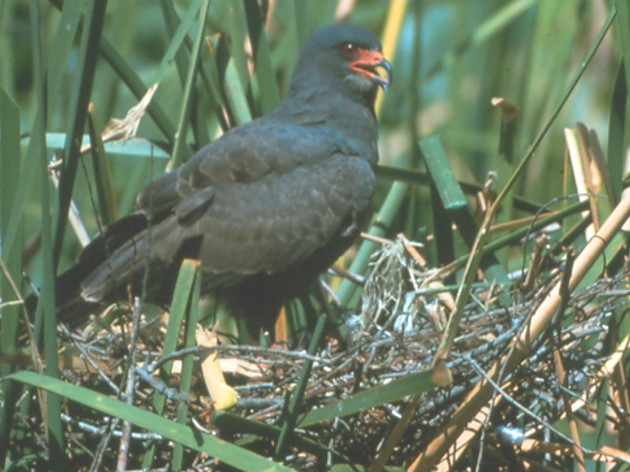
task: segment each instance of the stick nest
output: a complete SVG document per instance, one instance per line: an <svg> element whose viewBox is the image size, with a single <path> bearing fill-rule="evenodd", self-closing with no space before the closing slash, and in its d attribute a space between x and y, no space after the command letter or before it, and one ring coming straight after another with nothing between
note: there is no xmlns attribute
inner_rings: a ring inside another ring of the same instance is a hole
<svg viewBox="0 0 630 472"><path fill-rule="evenodd" d="M542 462L545 451L521 450L524 440L533 440L550 447L566 448L568 442L547 427L570 414L585 424L595 426L595 416L590 406L608 378L603 368L618 340L611 337L608 327L618 322L610 319L614 310L627 305L628 270L613 278L603 278L566 296L565 306L535 343L526 361L497 379L494 404L484 417L484 424L455 469L465 470L483 451L484 463L494 464L497 470L521 470L525 463ZM324 452L290 447L286 465L299 470L320 469L341 461L331 450L355 464L370 464L377 458L383 444L403 417L410 422L386 462L391 465L408 466L437 434L492 365L512 348L526 321L562 275L562 266L551 261L528 291L503 292L501 286L480 286L473 290L446 365L453 382L424 392L410 419L404 415L412 396L374 406L353 414L303 428L298 422L294 434L320 444ZM301 405L303 413L371 390L400 379L431 368L451 308L449 298L439 291L448 274L424 269L400 240L383 245L373 258L371 275L364 285L362 312L349 319L352 336L346 347L330 337L316 355ZM226 379L238 392L238 402L229 411L233 414L269 425L280 426L306 359L311 359L304 351L220 346L215 349L222 360L238 358L238 366ZM90 340L76 339L101 370L100 376L91 370L77 374L77 368L65 371L72 381L111 394L104 379L108 377L115 384L121 384L125 341L123 333L102 333ZM251 439L246 431L216 425L212 420L213 409L200 372L196 372L189 402L188 425L211 432L228 441L244 443L258 454L273 456L276 441L266 438ZM74 442L93 452L102 446L111 421L79 405L68 403L66 420ZM160 357L160 337L145 333L139 358L148 366ZM134 404L150 410L157 386L141 380L137 386ZM600 396L597 404L612 407L612 424L618 428L624 415L610 397ZM212 459L190 451L190 462L200 470L210 470L218 465ZM154 464L167 461L172 447L168 440L158 440ZM569 463L571 452L546 460L561 469ZM180 399L167 400L163 415L174 418ZM132 439L132 450L144 448L147 438L139 432ZM159 390L177 389L178 375L174 373ZM582 400L583 406L571 410L570 405Z"/></svg>

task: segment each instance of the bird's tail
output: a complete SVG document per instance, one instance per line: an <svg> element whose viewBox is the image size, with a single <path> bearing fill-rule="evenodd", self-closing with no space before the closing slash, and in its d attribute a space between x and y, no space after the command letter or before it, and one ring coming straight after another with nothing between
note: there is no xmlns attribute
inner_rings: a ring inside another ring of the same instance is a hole
<svg viewBox="0 0 630 472"><path fill-rule="evenodd" d="M92 270L89 264L80 262L59 276L56 280L55 295L56 309L58 321L66 324L71 327L77 326L86 320L89 315L93 313L99 304L86 301L81 295L81 282ZM39 293L33 293L26 298L25 303L27 310L32 322L34 319L39 299Z"/></svg>

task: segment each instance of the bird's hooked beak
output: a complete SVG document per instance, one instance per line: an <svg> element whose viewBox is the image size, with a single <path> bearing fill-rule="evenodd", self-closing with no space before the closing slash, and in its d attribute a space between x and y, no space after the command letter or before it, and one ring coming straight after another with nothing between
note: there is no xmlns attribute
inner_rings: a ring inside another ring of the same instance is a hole
<svg viewBox="0 0 630 472"><path fill-rule="evenodd" d="M359 57L350 64L351 68L373 81L386 92L390 84L393 80L393 70L390 62L385 59L380 51L376 50L363 49L359 49ZM386 73L386 77L380 75L376 69L378 66L384 69Z"/></svg>

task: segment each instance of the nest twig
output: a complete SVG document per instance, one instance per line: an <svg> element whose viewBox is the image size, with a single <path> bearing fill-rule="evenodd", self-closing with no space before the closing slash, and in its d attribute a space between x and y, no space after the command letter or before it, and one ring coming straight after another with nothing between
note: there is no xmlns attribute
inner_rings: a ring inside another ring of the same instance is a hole
<svg viewBox="0 0 630 472"><path fill-rule="evenodd" d="M567 402L582 399L585 405L603 381L602 367L609 358L610 339L607 324L612 312L625 304L629 288L626 271L615 278L603 279L569 296L563 319L557 318L537 341L531 356L497 385L497 395L509 395L510 402L494 403L481 440L471 450L478 453L482 448L487 458L506 470L520 465L524 458L518 448L524 437L564 442L548 427L567 414ZM410 257L402 242L384 244L373 260L373 270L365 285L362 312L362 326L353 333L351 345L342 350L332 338L317 354L303 401L304 410L316 408L430 368L442 334L443 325L439 313L448 311L437 294L423 295L420 288L437 278ZM426 392L388 463L399 465L409 465L462 402L471 388L482 379L491 365L504 354L524 326L524 322L541 302L561 275L557 272L526 293L512 292L510 306L499 306L496 287L480 287L472 294L474 302L467 305L448 365L453 377L451 385ZM236 371L229 379L239 394L239 400L232 410L234 414L272 425L280 425L288 396L298 379L304 361L313 358L299 352L232 346L216 346L222 359L238 357L239 362L250 367L247 377ZM396 402L382 404L347 417L297 430L300 434L344 456L356 464L370 464L376 459L383 441L398 421L409 399L404 398ZM107 384L120 384L121 334L109 332L91 340L74 338L99 373L78 373L76 368L66 371L73 381L89 383L92 388L108 390ZM78 405L68 404L65 418L73 440L92 450L104 434L121 435L119 428L109 431L107 419L96 416ZM150 336L143 341L139 356L149 368L138 369L143 380L136 391L135 404L148 409L153 394L169 392L169 386L152 381L152 364L159 360L160 345ZM241 435L216 429L211 420L212 406L200 380L189 398L191 420L198 426L234 441ZM288 465L300 470L323 466L330 459L297 450L288 460ZM260 440L252 446L256 452L273 455L272 441ZM180 397L168 394L165 415L174 417ZM592 412L584 407L575 412L583 423L592 424L595 420ZM148 439L147 434L134 432L130 440L132 444ZM166 458L169 449L165 440L158 453ZM195 462L208 465L211 460L200 455ZM620 412L619 417L610 419L613 425L620 423L624 415ZM613 398L600 400L615 408ZM560 358L563 370L557 369Z"/></svg>

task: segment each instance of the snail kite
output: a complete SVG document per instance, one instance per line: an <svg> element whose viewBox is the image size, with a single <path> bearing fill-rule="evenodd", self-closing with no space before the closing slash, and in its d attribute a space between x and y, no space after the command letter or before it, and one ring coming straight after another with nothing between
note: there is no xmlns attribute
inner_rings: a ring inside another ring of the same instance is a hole
<svg viewBox="0 0 630 472"><path fill-rule="evenodd" d="M355 26L336 24L319 29L305 41L285 100L271 113L229 131L198 152L182 166L153 181L137 196L137 211L111 225L85 249L77 265L58 279L58 303L61 320L71 321L88 306L127 298L129 289L140 294L144 272L148 270L147 300L160 303L169 302L178 268L183 258L200 259L203 292L221 293L236 310L261 319L274 319L284 301L302 292L350 246L357 236L374 190L374 168L378 161L377 132L374 104L378 88L387 89L392 67L383 57L378 39L367 30ZM383 68L388 74L380 76L378 68Z"/></svg>

